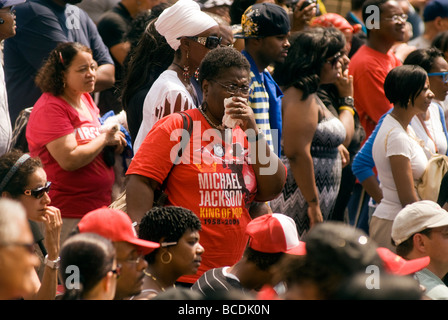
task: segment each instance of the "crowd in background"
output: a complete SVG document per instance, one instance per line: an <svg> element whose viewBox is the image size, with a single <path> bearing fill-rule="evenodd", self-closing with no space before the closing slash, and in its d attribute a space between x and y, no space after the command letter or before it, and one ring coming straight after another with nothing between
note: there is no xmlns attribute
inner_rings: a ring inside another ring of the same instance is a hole
<svg viewBox="0 0 448 320"><path fill-rule="evenodd" d="M0 91L0 299L77 300L257 299L290 300L448 300L448 176L441 173L434 192L424 194L419 185L435 157L444 161L448 153L448 0L352 0L346 16L330 11L324 0L275 1L229 0L0 0L0 38L3 42Z"/></svg>

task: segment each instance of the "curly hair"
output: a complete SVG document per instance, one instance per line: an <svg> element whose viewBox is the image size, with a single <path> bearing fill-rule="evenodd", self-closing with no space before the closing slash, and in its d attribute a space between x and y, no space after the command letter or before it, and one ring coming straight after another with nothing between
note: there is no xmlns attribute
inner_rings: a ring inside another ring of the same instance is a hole
<svg viewBox="0 0 448 320"><path fill-rule="evenodd" d="M49 92L55 96L59 96L63 94L65 86L64 73L70 66L73 60L79 52L87 52L92 54L91 49L84 45L76 42L66 42L58 44L56 48L50 52L49 56L42 67L39 70L35 78L35 82L42 92Z"/></svg>
<svg viewBox="0 0 448 320"><path fill-rule="evenodd" d="M97 234L91 233L82 233L73 236L67 239L62 246L60 254L61 260L61 275L65 284L68 277L72 275L67 268L74 265L78 267L79 271L79 287L67 288L61 300L79 300L85 298L85 295L101 281L113 267L113 263L116 257L116 251L114 246L111 241Z"/></svg>
<svg viewBox="0 0 448 320"><path fill-rule="evenodd" d="M231 47L219 47L214 49L207 53L201 63L199 71L199 82L201 86L204 79L210 80L214 79L224 72L233 67L244 69L250 72L250 65L247 59L242 53L235 49Z"/></svg>
<svg viewBox="0 0 448 320"><path fill-rule="evenodd" d="M164 207L155 207L148 211L143 217L139 226L139 238L150 241L159 242L163 239L167 242L176 242L184 235L187 230L200 231L201 229L201 223L198 217L190 210L182 207L174 206L168 206ZM155 256L158 251L158 248L145 257L149 264L155 260Z"/></svg>
<svg viewBox="0 0 448 320"><path fill-rule="evenodd" d="M39 168L43 168L43 164L39 158L29 158L21 165L6 185L1 192L8 192L10 196L16 199L23 193L27 186L29 181L29 176L35 172ZM13 149L0 157L0 176L2 180L14 165L19 158L24 154L19 150Z"/></svg>
<svg viewBox="0 0 448 320"><path fill-rule="evenodd" d="M322 68L328 59L344 49L346 40L342 32L334 27L325 28L317 27L302 31L293 36L290 41L291 45L284 63L276 65L273 76L279 85L288 88L292 86L303 91L303 95L302 100L306 100L309 95L317 92L320 81L320 76Z"/></svg>

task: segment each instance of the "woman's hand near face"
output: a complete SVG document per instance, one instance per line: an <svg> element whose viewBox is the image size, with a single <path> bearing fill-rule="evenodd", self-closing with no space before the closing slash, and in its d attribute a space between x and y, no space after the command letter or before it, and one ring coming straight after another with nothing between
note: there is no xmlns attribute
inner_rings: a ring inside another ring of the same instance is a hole
<svg viewBox="0 0 448 320"><path fill-rule="evenodd" d="M63 222L62 221L61 213L59 209L55 207L51 206L47 206L45 209L44 219L45 231L45 244L48 252L48 256L50 260L56 260L59 255L60 243L60 236Z"/></svg>
<svg viewBox="0 0 448 320"><path fill-rule="evenodd" d="M254 114L252 108L248 104L247 99L242 97L234 96L232 98L232 102L228 103L225 107L225 113L231 116L232 119L238 120L242 121L241 129L245 131L248 129L253 129L257 135L258 131L258 128L256 124Z"/></svg>

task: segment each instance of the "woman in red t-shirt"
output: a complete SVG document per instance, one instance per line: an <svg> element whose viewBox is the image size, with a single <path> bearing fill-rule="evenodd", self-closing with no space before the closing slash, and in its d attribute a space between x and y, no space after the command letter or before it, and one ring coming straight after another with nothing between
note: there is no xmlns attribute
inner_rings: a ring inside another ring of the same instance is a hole
<svg viewBox="0 0 448 320"><path fill-rule="evenodd" d="M37 74L36 83L42 91L42 95L33 107L27 127L26 135L31 156L40 156L52 187L50 194L53 204L60 209L64 222L61 237L61 242L65 240L67 234L85 213L105 205L109 205L111 201L111 192L114 181L114 169L103 160L103 150L105 146L116 146L116 152L121 152L126 144L123 132L115 129L100 130L99 111L89 93L93 91L95 87L97 64L93 59L91 50L85 46L78 43L62 43L51 52L47 61Z"/></svg>
<svg viewBox="0 0 448 320"><path fill-rule="evenodd" d="M174 165L179 144L178 139L183 123L181 115L175 113L158 121L147 136L133 159L127 172L129 179L126 190L127 212L132 219L139 222L143 216L153 205L154 191L165 182L169 205L182 206L192 211L201 219L202 229L200 233L201 243L205 249L197 275L182 276L178 281L192 284L205 271L212 268L232 265L240 259L246 246L248 238L245 231L247 225L256 215L248 210L254 201L263 202L271 200L281 192L286 179L286 171L278 157L272 152L263 134L256 124L253 110L247 103L250 79L250 66L246 58L234 48L221 47L208 52L201 64L199 76L202 87L204 101L201 107L184 111L192 120L192 133L184 150L179 164ZM229 116L231 121L223 121L224 115ZM232 100L225 107L223 101L228 99Z"/></svg>

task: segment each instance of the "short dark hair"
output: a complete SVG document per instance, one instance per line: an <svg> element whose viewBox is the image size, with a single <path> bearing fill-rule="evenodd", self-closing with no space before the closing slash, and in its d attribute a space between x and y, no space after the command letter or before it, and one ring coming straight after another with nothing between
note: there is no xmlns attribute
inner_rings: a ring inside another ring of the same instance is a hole
<svg viewBox="0 0 448 320"><path fill-rule="evenodd" d="M79 285L79 289L72 288L67 288L61 300L76 300L84 298L84 295L92 289L100 280L106 276L109 271L112 271L113 263L116 256L115 248L111 241L97 234L91 233L82 233L73 236L67 239L62 246L60 254L61 260L61 274L64 285L70 273L66 273L66 268L71 265L76 265L79 269Z"/></svg>
<svg viewBox="0 0 448 320"><path fill-rule="evenodd" d="M7 191L13 198L17 198L24 192L29 180L29 176L35 172L39 168L43 168L42 161L38 158L29 158L22 164L14 174L9 181L0 192ZM14 165L19 158L25 153L19 150L13 149L0 157L0 182L6 175Z"/></svg>
<svg viewBox="0 0 448 320"><path fill-rule="evenodd" d="M437 34L433 40L433 41L431 46L436 48L444 52L448 51L448 31L442 31Z"/></svg>
<svg viewBox="0 0 448 320"><path fill-rule="evenodd" d="M257 268L263 271L267 270L274 265L278 263L285 254L285 253L281 252L273 253L268 253L262 252L255 250L250 247L246 247L244 255L247 259L247 260L253 263L257 266Z"/></svg>
<svg viewBox="0 0 448 320"><path fill-rule="evenodd" d="M405 65L417 65L421 67L428 73L430 73L435 61L437 57L444 57L442 52L438 49L433 47L432 48L422 49L418 49L411 52L406 58L403 63Z"/></svg>
<svg viewBox="0 0 448 320"><path fill-rule="evenodd" d="M75 42L65 42L57 45L57 47L51 51L47 59L36 75L35 82L42 92L48 92L56 96L63 94L65 84L64 81L64 73L70 66L73 60L79 52L87 52L92 54L92 50L85 45Z"/></svg>
<svg viewBox="0 0 448 320"><path fill-rule="evenodd" d="M164 207L155 207L148 211L143 217L139 225L139 238L150 241L156 242L160 242L162 238L167 242L176 242L184 235L187 230L197 231L201 230L201 223L199 218L190 210L182 207L174 206L166 206ZM146 256L146 260L150 263L154 261L158 248Z"/></svg>
<svg viewBox="0 0 448 320"><path fill-rule="evenodd" d="M414 234L406 240L402 242L397 246L396 247L396 254L402 257L405 258L410 254L413 249L413 238L415 234ZM430 238L432 230L431 228L427 228L417 233L423 234ZM392 244L395 245L393 241L392 239Z"/></svg>
<svg viewBox="0 0 448 320"><path fill-rule="evenodd" d="M415 99L422 91L425 85L427 77L427 72L422 67L414 65L402 65L391 70L386 77L384 84L384 91L387 98L392 104L406 109L409 101L414 104Z"/></svg>
<svg viewBox="0 0 448 320"><path fill-rule="evenodd" d="M250 72L250 65L247 59L242 53L235 49L231 47L219 47L208 52L205 56L200 65L199 74L199 81L202 86L203 79L212 80L218 77L222 72L227 70L232 67L244 69Z"/></svg>
<svg viewBox="0 0 448 320"><path fill-rule="evenodd" d="M333 56L344 48L346 41L344 36L340 30L332 27L327 28L315 27L297 33L290 39L291 45L284 63L276 65L274 72L274 78L279 85L287 88L292 86L303 91L303 96L302 100L304 100L311 94L317 92L320 80L320 74L323 66L328 58Z"/></svg>

